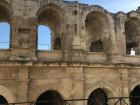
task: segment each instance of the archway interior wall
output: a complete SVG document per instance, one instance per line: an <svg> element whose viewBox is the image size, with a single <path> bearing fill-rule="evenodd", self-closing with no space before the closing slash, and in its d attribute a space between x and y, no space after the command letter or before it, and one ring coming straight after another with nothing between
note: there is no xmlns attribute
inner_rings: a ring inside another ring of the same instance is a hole
<svg viewBox="0 0 140 105"><path fill-rule="evenodd" d="M103 50L100 51L102 51L106 53L107 53L108 49L108 41L107 41L109 38L110 33L109 28L109 24L110 26L108 18L105 16L106 15L98 11L92 11L94 12L90 12L87 16L85 22L86 22L85 26L86 30L86 34L88 34L84 37L86 37L87 47L88 52L91 46L91 43L94 42L101 40L101 41L103 44Z"/></svg>
<svg viewBox="0 0 140 105"><path fill-rule="evenodd" d="M0 14L0 22L8 22L6 23L11 24L12 14L13 16L13 11L11 6L7 1L3 0L1 0L0 3L0 11L1 9Z"/></svg>
<svg viewBox="0 0 140 105"><path fill-rule="evenodd" d="M102 7L97 5L91 5L93 6L85 7L84 6L84 10L82 12L82 20L81 18L82 22L82 24L84 27L86 23L85 22L87 15L92 12L99 12L105 15L103 17L106 17L106 19L104 18L103 21L107 20L108 21L108 25L106 22L106 29L108 30L104 31L107 32L106 34L110 35L109 36L111 41L112 39L112 42L110 43L115 44L116 44L115 39L116 41L115 36L115 29L114 31L115 23L114 21L116 20L112 17L114 16ZM108 32L109 30L111 32L108 33ZM107 28L108 26L108 29Z"/></svg>
<svg viewBox="0 0 140 105"><path fill-rule="evenodd" d="M139 38L140 34L140 28L139 23L140 25L140 20L139 19L135 17L136 18L132 17L130 19L129 17L125 23L125 32L126 46L126 54L130 54L129 55L131 54L131 49L132 47L135 52L135 55L139 55L140 49L139 43L140 45L139 41L140 37Z"/></svg>

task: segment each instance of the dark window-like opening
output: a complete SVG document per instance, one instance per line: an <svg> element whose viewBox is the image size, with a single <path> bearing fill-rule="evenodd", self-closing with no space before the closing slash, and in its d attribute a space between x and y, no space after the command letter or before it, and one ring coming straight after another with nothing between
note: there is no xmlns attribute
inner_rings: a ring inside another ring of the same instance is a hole
<svg viewBox="0 0 140 105"><path fill-rule="evenodd" d="M140 96L140 87L138 86L136 86L132 92L131 91L130 96ZM130 105L136 105L140 102L140 98L130 98Z"/></svg>
<svg viewBox="0 0 140 105"><path fill-rule="evenodd" d="M42 94L38 97L37 101L42 101L55 100L63 100L61 96L55 91L48 91ZM47 103L36 103L36 105L61 105L64 103L62 102L51 102Z"/></svg>
<svg viewBox="0 0 140 105"><path fill-rule="evenodd" d="M51 32L50 30L47 26L41 25L39 25L38 30L38 50L51 50L51 34L50 36Z"/></svg>
<svg viewBox="0 0 140 105"><path fill-rule="evenodd" d="M140 20L136 18L132 19L133 18L129 18L125 23L125 32L126 46L126 54L131 55L139 55L139 39L140 41L139 36L140 36L139 25L138 25L140 22Z"/></svg>
<svg viewBox="0 0 140 105"><path fill-rule="evenodd" d="M126 54L131 55L139 55L139 51L138 44L134 43L129 43L131 44L126 44ZM132 53L135 52L134 54Z"/></svg>
<svg viewBox="0 0 140 105"><path fill-rule="evenodd" d="M101 89L99 88L95 90L90 94L89 99L93 99L93 98L107 98L107 96L106 93ZM93 102L93 103L92 100L90 100L88 101L88 105L90 104L90 105L99 105L99 103L102 105L109 105L107 104L108 101L107 99L106 100L98 100ZM97 101L99 101L97 102ZM98 103L98 102L100 102ZM92 103L91 102L92 102Z"/></svg>
<svg viewBox="0 0 140 105"><path fill-rule="evenodd" d="M0 24L0 37L1 35L0 42L0 49L9 49L10 33L10 25L8 23L4 22L3 22L1 23Z"/></svg>
<svg viewBox="0 0 140 105"><path fill-rule="evenodd" d="M3 104L8 103L6 99L2 96L0 94L0 104Z"/></svg>
<svg viewBox="0 0 140 105"><path fill-rule="evenodd" d="M100 39L100 41L96 41L91 43L90 52L104 52L103 43L101 41Z"/></svg>
<svg viewBox="0 0 140 105"><path fill-rule="evenodd" d="M53 50L61 50L61 40L59 36L58 38L56 38L54 43L53 46Z"/></svg>

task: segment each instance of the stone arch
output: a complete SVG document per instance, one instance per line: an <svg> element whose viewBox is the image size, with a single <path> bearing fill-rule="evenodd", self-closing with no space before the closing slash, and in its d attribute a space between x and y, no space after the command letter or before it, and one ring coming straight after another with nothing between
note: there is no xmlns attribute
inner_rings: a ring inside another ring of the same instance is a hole
<svg viewBox="0 0 140 105"><path fill-rule="evenodd" d="M108 11L103 8L103 7L97 5L93 5L89 7L84 9L84 10L82 14L82 23L85 24L86 17L90 12L97 11L102 13L106 15L109 20L111 26L115 26L113 18ZM114 31L114 33L115 33L115 32Z"/></svg>
<svg viewBox="0 0 140 105"><path fill-rule="evenodd" d="M0 95L1 95L6 99L8 103L16 103L17 101L13 93L8 89L3 86L0 86Z"/></svg>
<svg viewBox="0 0 140 105"><path fill-rule="evenodd" d="M41 7L38 11L37 13L38 21L38 25L44 25L48 27L50 29L51 33L51 42L52 42L58 37L63 38L65 38L61 36L66 34L64 34L65 32L65 30L64 30L66 27L66 14L64 10L65 9L60 8L62 7L57 4L60 4L55 2L57 1L51 2L53 1L48 2L50 1L46 2L45 0L45 2L41 1L41 3L43 2L42 6ZM62 45L61 50L64 48Z"/></svg>
<svg viewBox="0 0 140 105"><path fill-rule="evenodd" d="M5 11L4 11L5 14L4 14L5 16L4 16L5 17L5 20L3 20L4 22L7 22L9 24L11 23L11 20L13 16L12 15L13 15L13 11L11 5L9 4L9 2L7 2L7 0L2 0L0 1L0 5ZM2 9L1 10L2 10ZM6 12L5 12L6 11ZM1 16L2 17L2 16ZM2 22L2 21L1 21Z"/></svg>
<svg viewBox="0 0 140 105"><path fill-rule="evenodd" d="M41 4L39 10L37 12L37 16L42 12L40 11L44 11L42 10L46 8L43 7L49 6L47 5L53 4L58 7L61 8L61 12L63 13L64 17L63 16L64 24L67 20L67 15L66 17L68 9L66 5L61 1L63 0L41 0L40 3Z"/></svg>
<svg viewBox="0 0 140 105"><path fill-rule="evenodd" d="M8 0L0 0L0 11L1 9L0 13L1 11L0 15L1 13L0 18L0 22L5 22L9 24L10 26L10 39L9 37L10 41L9 44L9 48L13 47L12 46L12 36L11 38L12 34L11 36L12 27L11 23L13 22L11 22L13 17L13 10L11 4L10 6L10 1Z"/></svg>
<svg viewBox="0 0 140 105"><path fill-rule="evenodd" d="M138 79L134 81L129 85L129 94L130 98L132 96L139 96L140 94L140 81ZM133 98L135 99L131 98L133 99L129 99L129 100L131 104L130 105L138 104L139 100L139 98L137 99Z"/></svg>
<svg viewBox="0 0 140 105"><path fill-rule="evenodd" d="M137 81L132 82L129 87L129 92L133 91L136 86L140 86L140 81L139 80L135 80Z"/></svg>
<svg viewBox="0 0 140 105"><path fill-rule="evenodd" d="M103 44L106 45L105 49L106 49L105 53L108 54L116 53L115 47L116 47L115 35L115 31L114 29L115 25L114 20L110 13L102 7L97 5L93 5L88 7L87 7L83 9L82 16L82 20L81 18L82 22L82 25L85 26L86 24L85 20L86 20L87 15L91 13L92 12L97 12L103 14L106 19L104 19L108 21L104 30L105 30L104 33L104 37L103 37L106 41L106 43L108 39L109 40L107 44ZM83 35L84 37L83 39L87 36ZM88 48L87 48L88 50L90 49Z"/></svg>
<svg viewBox="0 0 140 105"><path fill-rule="evenodd" d="M104 51L103 52L107 53L105 54L111 53L115 51L113 45L115 45L116 41L115 43L115 32L113 26L114 28L114 21L110 15L106 13L104 9L100 7L101 8L97 8L100 6L93 6L89 9L88 9L84 12L83 13L82 20L85 25L85 29L86 35L83 36L85 37L87 44L87 50L91 51L89 50L91 49L90 47L92 42L95 42L101 40L101 41L103 44ZM96 23L97 25L97 27L95 27L94 28L93 23ZM89 23L91 24L88 24L88 19L90 21ZM93 31L86 31L90 29ZM85 36L87 35L91 35L89 37ZM113 47L108 47L110 45ZM95 35L98 34L100 35ZM95 29L96 28L98 29Z"/></svg>
<svg viewBox="0 0 140 105"><path fill-rule="evenodd" d="M66 13L68 9L66 5L61 1L63 0L41 0L40 3L41 4L40 7L46 6L47 5L51 3L56 5L62 8L64 11Z"/></svg>
<svg viewBox="0 0 140 105"><path fill-rule="evenodd" d="M98 82L90 86L90 87L85 90L84 95L84 99L88 99L91 93L95 90L99 88L103 90L106 94L108 98L115 97L119 96L117 95L114 88L109 85L105 82L101 81L98 81ZM108 103L108 105L111 105L116 102L113 100L109 100ZM88 101L85 101L84 104L84 105L88 105L87 104Z"/></svg>
<svg viewBox="0 0 140 105"><path fill-rule="evenodd" d="M27 101L36 101L39 96L43 93L47 91L52 90L58 92L60 95L64 100L68 99L72 99L72 97L66 88L65 89L63 85L55 84L46 84L48 85L44 85L34 88L30 88L29 91L30 89L29 96L29 100Z"/></svg>

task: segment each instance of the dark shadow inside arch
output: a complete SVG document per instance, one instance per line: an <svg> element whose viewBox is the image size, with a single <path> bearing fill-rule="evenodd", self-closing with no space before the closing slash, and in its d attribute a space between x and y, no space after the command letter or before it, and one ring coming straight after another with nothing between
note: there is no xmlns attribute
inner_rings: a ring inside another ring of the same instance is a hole
<svg viewBox="0 0 140 105"><path fill-rule="evenodd" d="M133 96L140 96L140 87L138 86L137 85L131 93L130 92L130 97ZM136 105L140 102L140 98L130 98L130 102L131 104L129 105Z"/></svg>
<svg viewBox="0 0 140 105"><path fill-rule="evenodd" d="M90 95L88 99L93 99L93 98L107 98L107 96L106 93L103 90L99 88L93 91ZM90 100L88 101L88 105L90 104L90 105L99 105L99 103L101 103L101 105L109 105L107 104L108 100L98 100L93 102L93 103L92 100ZM97 101L99 101L97 102ZM98 102L100 102L98 103ZM92 102L92 103L91 102ZM90 103L91 103L91 104Z"/></svg>
<svg viewBox="0 0 140 105"><path fill-rule="evenodd" d="M6 99L2 96L0 94L0 104L3 104L8 103Z"/></svg>
<svg viewBox="0 0 140 105"><path fill-rule="evenodd" d="M90 52L104 52L104 49L103 44L101 40L93 42L92 41L90 48Z"/></svg>
<svg viewBox="0 0 140 105"><path fill-rule="evenodd" d="M105 28L108 23L108 19L105 14L104 14L100 12L94 11L90 13L86 16L85 24L86 34L87 50L89 50L91 52L105 52L106 49L104 48L107 42L102 40L102 37L107 29L108 28Z"/></svg>
<svg viewBox="0 0 140 105"><path fill-rule="evenodd" d="M53 46L53 50L61 50L61 41L60 37L59 37L55 39Z"/></svg>
<svg viewBox="0 0 140 105"><path fill-rule="evenodd" d="M42 94L38 97L37 101L42 101L55 100L63 100L61 96L60 96L58 92L54 91L48 91ZM47 103L36 103L36 105L61 105L64 103L62 102L51 102Z"/></svg>

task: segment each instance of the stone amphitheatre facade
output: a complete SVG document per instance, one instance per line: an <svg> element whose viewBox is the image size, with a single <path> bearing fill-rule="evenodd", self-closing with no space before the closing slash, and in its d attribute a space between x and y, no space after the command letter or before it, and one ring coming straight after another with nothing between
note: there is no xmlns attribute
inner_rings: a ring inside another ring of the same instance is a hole
<svg viewBox="0 0 140 105"><path fill-rule="evenodd" d="M95 5L90 6L85 4L81 4L76 1L72 2L57 0L0 0L0 22L7 22L10 26L10 47L8 50L0 49L0 102L5 99L8 103L35 101L39 101L43 98L39 98L44 94L52 96L54 100L67 99L84 99L93 98L116 97L127 97L139 94L140 77L140 6L136 11L132 11L128 13L119 12L117 13L110 13L102 7ZM51 51L37 50L38 36L38 25L46 25L51 31ZM79 101L75 102L71 102L71 105L88 105L87 101L82 102ZM112 105L116 100L109 100L106 102L100 102L104 105ZM135 105L135 100L126 99L127 102ZM132 47L136 51L135 55L130 55Z"/></svg>

